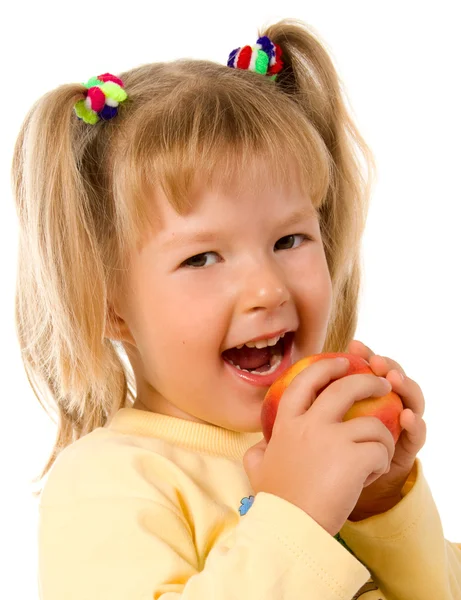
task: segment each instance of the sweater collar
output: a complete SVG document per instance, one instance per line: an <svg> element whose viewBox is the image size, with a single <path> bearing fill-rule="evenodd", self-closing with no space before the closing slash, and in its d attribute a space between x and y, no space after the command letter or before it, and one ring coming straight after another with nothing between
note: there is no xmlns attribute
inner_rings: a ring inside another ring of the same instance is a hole
<svg viewBox="0 0 461 600"><path fill-rule="evenodd" d="M263 436L262 432L237 432L210 424L203 424L167 415L127 407L119 409L110 422L106 425L107 429L125 434L156 438L195 452L227 457L241 462L246 451L261 440Z"/></svg>

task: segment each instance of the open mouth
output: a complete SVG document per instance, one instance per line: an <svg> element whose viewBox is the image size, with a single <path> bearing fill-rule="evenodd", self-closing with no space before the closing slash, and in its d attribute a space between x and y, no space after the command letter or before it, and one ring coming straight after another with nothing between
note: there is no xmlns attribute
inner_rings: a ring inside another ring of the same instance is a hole
<svg viewBox="0 0 461 600"><path fill-rule="evenodd" d="M291 364L291 353L294 337L294 332L287 332L284 336L279 339L275 345L262 348L244 346L240 348L232 348L222 353L222 357L224 361L232 370L237 375L248 382L257 385L271 385Z"/></svg>

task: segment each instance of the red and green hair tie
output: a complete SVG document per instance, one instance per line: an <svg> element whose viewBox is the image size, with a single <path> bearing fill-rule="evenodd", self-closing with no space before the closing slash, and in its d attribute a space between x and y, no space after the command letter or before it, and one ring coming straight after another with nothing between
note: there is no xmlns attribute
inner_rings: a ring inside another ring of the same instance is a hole
<svg viewBox="0 0 461 600"><path fill-rule="evenodd" d="M264 75L269 76L271 80L275 80L278 74L283 67L283 63L281 59L282 51L280 46L274 43L266 36L259 37L254 46L246 46L239 48L233 50L229 55L227 66L247 70L251 70Z"/></svg>
<svg viewBox="0 0 461 600"><path fill-rule="evenodd" d="M85 93L85 98L77 102L74 107L75 112L80 120L92 125L96 123L101 119L106 121L114 117L118 114L118 105L128 97L121 79L109 73L106 73L89 79L84 85L87 89Z"/></svg>

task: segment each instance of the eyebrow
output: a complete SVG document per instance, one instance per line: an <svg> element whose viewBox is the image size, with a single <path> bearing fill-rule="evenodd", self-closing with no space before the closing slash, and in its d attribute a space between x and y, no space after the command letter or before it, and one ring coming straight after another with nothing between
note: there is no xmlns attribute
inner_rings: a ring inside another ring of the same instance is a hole
<svg viewBox="0 0 461 600"><path fill-rule="evenodd" d="M219 241L222 237L222 233L218 232L198 231L188 235L189 234L178 235L165 241L162 245L163 248L167 248L181 244L200 243L206 243ZM291 214L286 220L282 221L279 225L282 229L296 224L305 219L319 218L318 217L317 213L313 207L306 207Z"/></svg>

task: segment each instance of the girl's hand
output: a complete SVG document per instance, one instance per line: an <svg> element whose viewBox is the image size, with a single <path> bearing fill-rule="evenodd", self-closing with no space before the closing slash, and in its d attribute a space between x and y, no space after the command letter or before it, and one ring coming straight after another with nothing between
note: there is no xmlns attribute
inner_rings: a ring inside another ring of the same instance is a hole
<svg viewBox="0 0 461 600"><path fill-rule="evenodd" d="M402 499L402 489L414 465L416 456L426 442L426 424L422 417L425 409L425 402L423 394L418 384L406 376L401 366L396 362L386 357L376 355L366 346L358 340L353 340L349 345L347 352L360 356L369 362L371 368L377 376L384 377L392 384L392 389L399 395L405 407L400 416L400 423L403 428L395 447L395 451L389 472L384 474L368 486L364 488L354 509L348 518L352 521L358 521L389 510Z"/></svg>

